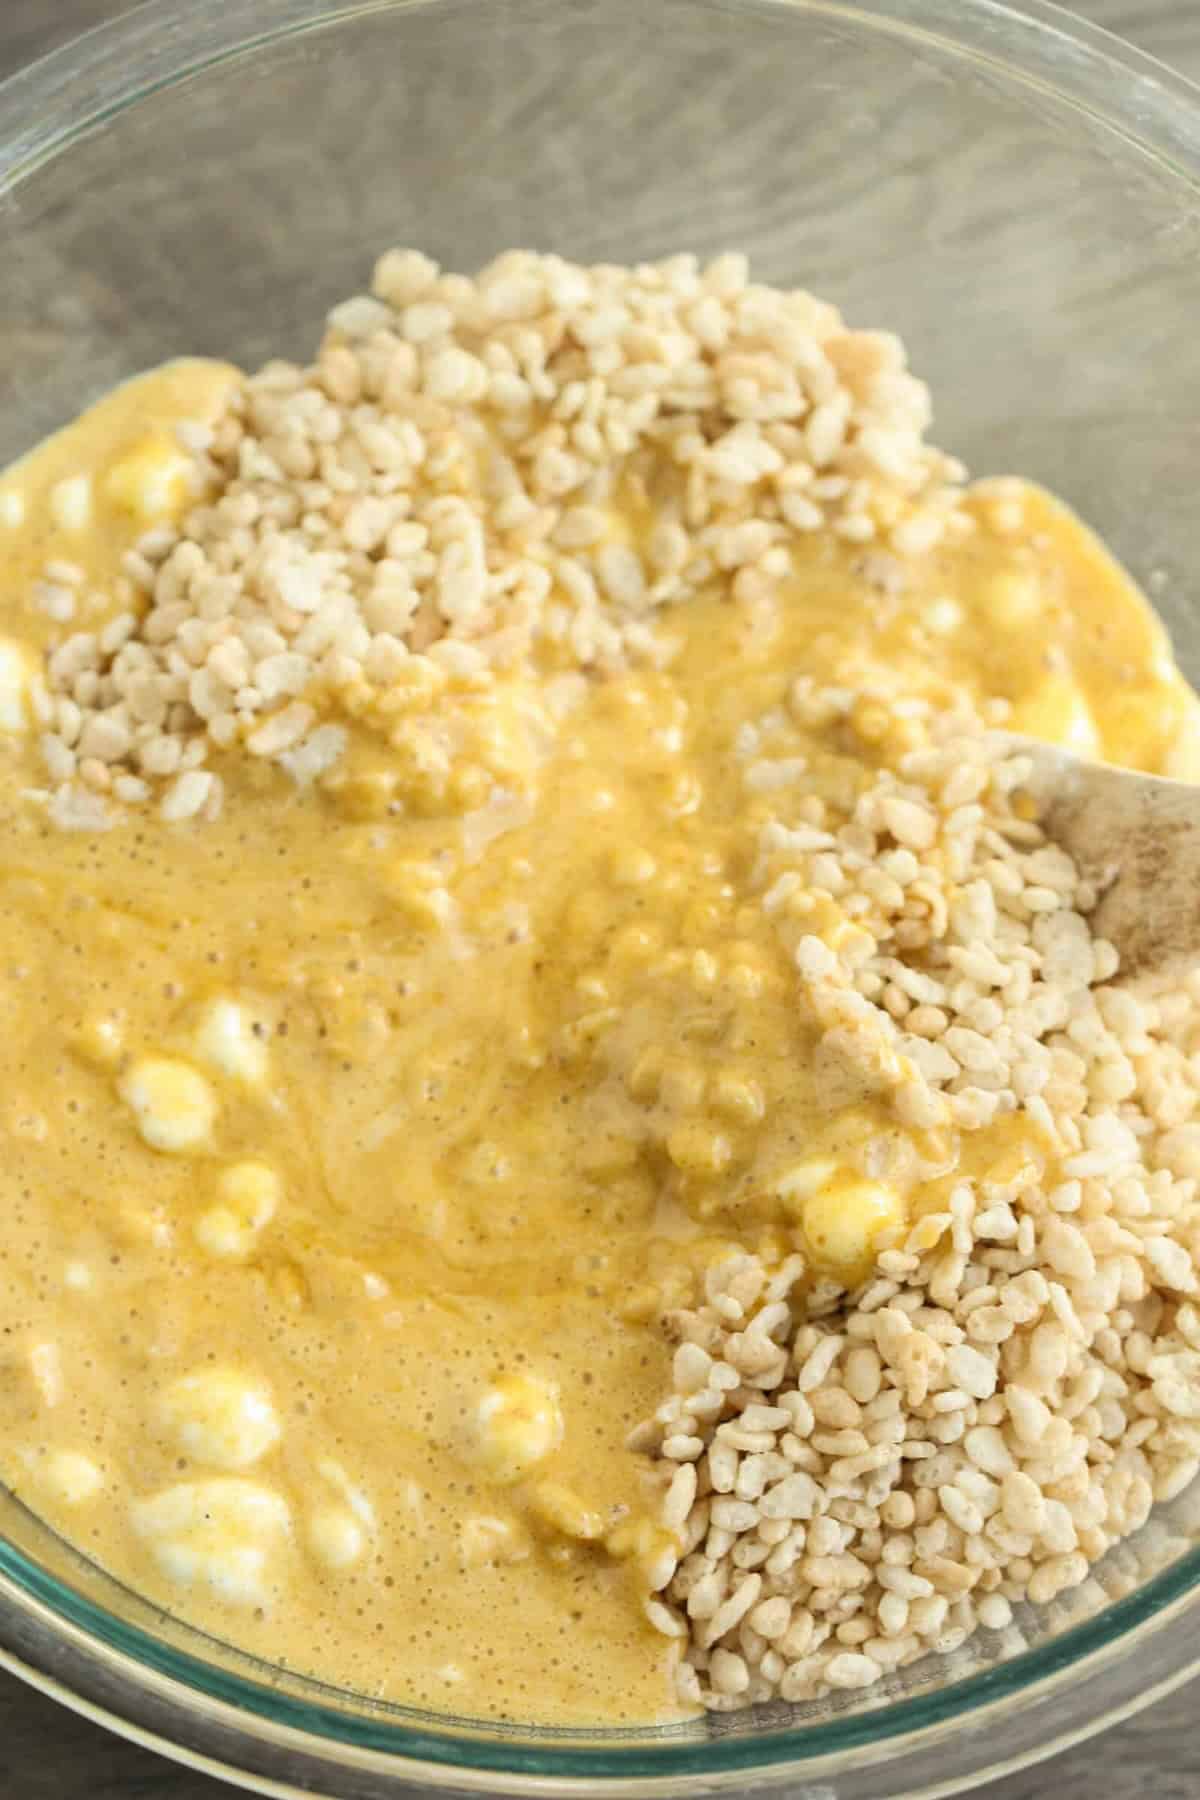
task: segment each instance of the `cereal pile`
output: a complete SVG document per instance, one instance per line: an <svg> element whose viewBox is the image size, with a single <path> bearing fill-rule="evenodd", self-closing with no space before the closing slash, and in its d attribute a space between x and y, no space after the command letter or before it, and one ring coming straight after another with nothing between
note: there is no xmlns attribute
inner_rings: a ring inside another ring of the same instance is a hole
<svg viewBox="0 0 1200 1800"><path fill-rule="evenodd" d="M381 725L455 676L476 679L541 647L569 667L610 666L629 656L662 653L649 622L718 576L744 598L787 575L794 535L829 529L845 540L917 555L960 526L960 466L923 443L930 402L892 335L846 329L835 309L805 294L750 284L744 257L726 254L702 269L687 255L629 270L513 251L472 279L445 273L419 252L395 250L377 263L373 293L336 306L316 361L308 369L274 361L240 385L219 425L184 431L200 501L176 528L156 528L129 555L107 625L67 636L50 657L43 747L60 824L103 824L107 797L134 805L157 793L164 817L214 816L222 800L213 754L236 746L310 781L342 755L345 716ZM644 541L632 542L610 506L645 517Z"/></svg>
<svg viewBox="0 0 1200 1800"><path fill-rule="evenodd" d="M650 1620L680 1644L679 1697L717 1709L865 1687L896 1667L1012 1624L1014 1603L1051 1601L1200 1471L1200 1123L1200 973L1165 994L1120 985L1117 951L1088 925L1099 895L1040 829L1023 786L1030 768L987 720L867 686L820 689L802 676L789 693L790 718L843 758L845 781L820 791L805 757L770 763L771 720L739 741L745 790L779 809L763 828L750 886L796 969L796 1007L817 1036L817 1074L867 1097L889 1124L861 1150L856 1176L911 1196L909 1223L880 1232L871 1277L848 1293L807 1266L802 1232L778 1255L733 1248L663 1325L676 1345L673 1394L634 1438L658 1468L669 1549L655 1561ZM307 784L337 765L355 720L400 748L404 717L452 687L483 689L505 672L603 671L672 653L662 613L715 585L752 604L789 577L799 536L825 531L875 558L879 589L904 580L904 563L967 531L959 465L924 443L929 398L891 335L847 330L831 306L749 282L743 257L591 269L515 251L472 278L445 274L417 251L390 251L375 268L374 293L337 306L312 366L272 363L239 384L217 425L184 430L197 501L177 526L154 529L128 555L104 623L55 645L39 701L50 816L63 827L101 828L123 807L154 803L166 821L218 815L225 755L257 757ZM788 1205L830 1174L815 1156L786 1175Z"/></svg>
<svg viewBox="0 0 1200 1800"><path fill-rule="evenodd" d="M844 817L813 801L765 829L759 879L796 959L801 1001L821 1033L819 1054L855 1070L900 1126L867 1144L861 1174L919 1187L944 1173L947 1129L971 1136L1008 1119L1011 1146L980 1174L943 1183L946 1201L880 1238L875 1273L853 1294L810 1278L799 1253L772 1267L745 1253L714 1264L695 1306L664 1319L675 1341L674 1392L635 1441L662 1461L665 1523L677 1536L678 1556L663 1560L651 1620L683 1643L680 1694L716 1709L866 1686L929 1651L953 1651L977 1628L1005 1629L1019 1601L1045 1602L1083 1580L1093 1562L1200 1472L1200 1202L1198 975L1170 995L1140 996L1116 984L1117 952L1087 925L1095 895L1028 816L1020 789L1029 764L971 720L925 716L922 743L873 776ZM792 705L846 740L863 697L799 682ZM844 922L834 947L804 928L819 900L835 900Z"/></svg>

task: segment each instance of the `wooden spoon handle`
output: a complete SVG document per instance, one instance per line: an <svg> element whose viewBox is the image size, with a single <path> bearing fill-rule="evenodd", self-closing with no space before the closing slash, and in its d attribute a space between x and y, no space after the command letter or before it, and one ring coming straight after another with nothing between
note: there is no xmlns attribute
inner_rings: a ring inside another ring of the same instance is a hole
<svg viewBox="0 0 1200 1800"><path fill-rule="evenodd" d="M1046 833L1072 856L1081 872L1102 896L1091 918L1094 931L1115 943L1126 975L1166 972L1182 964L1200 961L1200 786L1084 761L1051 745L1016 737L1012 741L1033 763L1030 779L1023 784L1037 802Z"/></svg>

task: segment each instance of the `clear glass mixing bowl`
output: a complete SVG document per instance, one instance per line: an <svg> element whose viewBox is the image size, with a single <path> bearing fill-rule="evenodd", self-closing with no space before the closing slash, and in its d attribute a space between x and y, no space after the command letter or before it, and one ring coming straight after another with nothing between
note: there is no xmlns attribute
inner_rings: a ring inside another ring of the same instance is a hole
<svg viewBox="0 0 1200 1800"><path fill-rule="evenodd" d="M118 379L185 350L254 361L311 344L326 305L361 285L376 250L404 241L469 270L503 247L530 244L585 259L632 259L743 246L764 278L815 287L860 321L899 329L939 397L939 440L981 472L1020 471L1051 484L1085 514L1156 595L1193 679L1200 678L1200 519L1193 487L1200 437L1200 91L1049 5L1018 12L996 0L232 0L157 0L0 86L0 460L14 456ZM806 1800L883 1800L945 1793L1062 1746L1162 1692L1200 1665L1200 1509L1194 1492L1165 1509L1071 1596L952 1658L903 1671L865 1706L832 1701L656 1731L578 1733L486 1725L379 1705L254 1662L160 1614L70 1551L11 1498L0 1493L0 1657L13 1669L129 1734L267 1792L373 1800L420 1788L531 1794L766 1792Z"/></svg>

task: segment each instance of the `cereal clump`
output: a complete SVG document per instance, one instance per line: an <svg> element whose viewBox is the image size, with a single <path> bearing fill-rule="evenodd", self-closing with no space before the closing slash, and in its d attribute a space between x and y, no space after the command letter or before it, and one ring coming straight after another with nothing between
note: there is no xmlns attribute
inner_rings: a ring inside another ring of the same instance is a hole
<svg viewBox="0 0 1200 1800"><path fill-rule="evenodd" d="M335 306L316 361L307 368L276 360L239 384L217 427L183 431L198 500L179 525L151 530L128 556L106 625L67 635L49 657L42 740L54 815L62 825L103 826L116 804L156 801L167 820L216 815L222 800L216 756L232 749L282 765L298 782L313 780L342 756L348 718L379 726L456 678L479 683L541 651L560 667L593 668L665 652L653 625L659 613L719 580L746 599L787 577L796 536L828 529L845 541L917 556L962 526L959 465L924 443L930 400L893 335L848 329L834 308L808 295L751 283L741 255L588 268L518 250L501 256L473 279L445 273L418 251L393 250L377 263L373 293Z"/></svg>
<svg viewBox="0 0 1200 1800"><path fill-rule="evenodd" d="M1200 976L1157 995L1119 985L1117 952L1088 925L1096 895L1028 814L1021 788L1029 764L977 722L908 708L900 725L917 745L865 778L857 800L841 810L804 800L764 828L759 884L797 963L801 998L830 1069L852 1069L895 1124L863 1148L863 1175L907 1185L921 1198L908 1221L880 1235L872 1274L851 1293L813 1275L798 1248L777 1258L735 1251L712 1263L693 1305L663 1318L676 1349L673 1393L634 1439L656 1459L665 1483L662 1522L676 1534L677 1555L662 1562L648 1615L681 1645L680 1696L718 1709L864 1687L928 1652L950 1653L981 1627L1020 1647L1014 1604L1047 1602L1084 1581L1094 1563L1200 1473L1199 1131L1194 1053ZM798 683L791 704L851 746L853 695ZM814 916L835 918L822 936L810 929Z"/></svg>

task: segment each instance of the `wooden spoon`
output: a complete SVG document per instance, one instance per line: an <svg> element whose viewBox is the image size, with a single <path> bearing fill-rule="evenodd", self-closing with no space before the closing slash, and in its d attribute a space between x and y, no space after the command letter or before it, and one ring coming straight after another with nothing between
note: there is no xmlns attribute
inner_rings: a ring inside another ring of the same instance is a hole
<svg viewBox="0 0 1200 1800"><path fill-rule="evenodd" d="M1020 786L1035 800L1046 835L1072 857L1084 878L1096 887L1102 898L1089 918L1094 932L1115 944L1125 975L1161 974L1181 963L1200 961L1200 786L1078 758L1060 747L1012 733L1013 748L1032 761L1032 773Z"/></svg>

